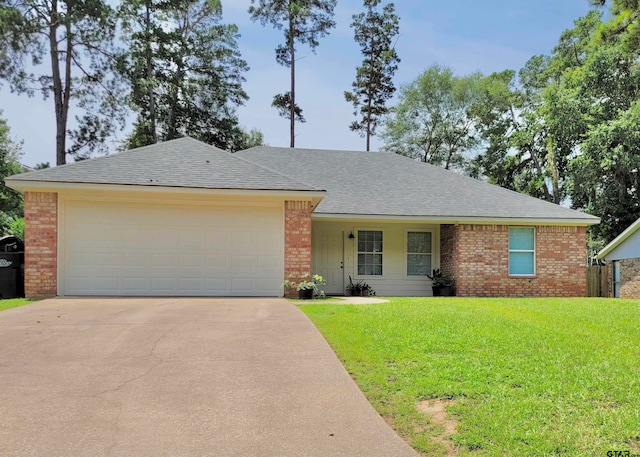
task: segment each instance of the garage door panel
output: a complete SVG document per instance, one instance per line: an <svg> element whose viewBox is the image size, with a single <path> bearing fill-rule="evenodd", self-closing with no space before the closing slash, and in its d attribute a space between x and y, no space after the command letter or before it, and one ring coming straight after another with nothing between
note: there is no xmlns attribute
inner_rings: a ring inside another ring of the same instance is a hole
<svg viewBox="0 0 640 457"><path fill-rule="evenodd" d="M191 296L240 295L278 295L283 273L283 222L282 209L253 207L240 208L212 206L181 207L168 205L147 206L143 204L96 202L78 202L65 202L63 233L64 259L63 288L66 295L92 294L109 295L187 295Z"/></svg>

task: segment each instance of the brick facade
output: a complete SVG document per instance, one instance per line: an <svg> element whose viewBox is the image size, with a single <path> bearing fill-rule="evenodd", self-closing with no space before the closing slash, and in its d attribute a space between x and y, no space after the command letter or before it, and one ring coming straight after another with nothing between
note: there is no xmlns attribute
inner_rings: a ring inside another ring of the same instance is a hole
<svg viewBox="0 0 640 457"><path fill-rule="evenodd" d="M620 298L631 298L635 299L640 298L640 259L625 259L620 261Z"/></svg>
<svg viewBox="0 0 640 457"><path fill-rule="evenodd" d="M310 201L285 201L284 205L285 250L284 254L285 278L300 278L302 275L311 274L311 215L312 210ZM285 290L285 296L297 296L296 290Z"/></svg>
<svg viewBox="0 0 640 457"><path fill-rule="evenodd" d="M456 278L456 295L461 296L502 296L506 297L529 296L586 296L586 228L569 226L535 226L536 248L536 275L526 277L511 277L508 273L509 226L499 225L481 225L461 224L459 225L442 225L441 230L441 266L444 273L454 274Z"/></svg>
<svg viewBox="0 0 640 457"><path fill-rule="evenodd" d="M58 193L38 192L25 192L24 197L25 229L25 270L24 274L25 288L25 296L29 298L43 298L57 295L57 237L58 215Z"/></svg>

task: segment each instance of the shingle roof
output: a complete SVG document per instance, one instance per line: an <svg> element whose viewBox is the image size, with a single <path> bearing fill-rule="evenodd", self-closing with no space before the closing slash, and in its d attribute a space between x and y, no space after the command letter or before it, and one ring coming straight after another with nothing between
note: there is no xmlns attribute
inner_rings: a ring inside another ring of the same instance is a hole
<svg viewBox="0 0 640 457"><path fill-rule="evenodd" d="M143 186L179 187L213 189L269 190L310 191L323 189L312 187L296 179L290 178L278 172L247 161L242 158L189 137L185 137L136 149L61 166L12 176L8 180L16 182L27 181L98 184L113 184Z"/></svg>
<svg viewBox="0 0 640 457"><path fill-rule="evenodd" d="M315 210L315 214L340 215L419 217L427 219L477 218L494 219L516 219L573 222L580 224L597 224L598 218L505 189L427 164L421 163L392 153L258 147L232 154L187 137L53 168L25 173L7 178L7 182L18 184L31 182L105 184L214 189L305 191L326 191L326 195Z"/></svg>
<svg viewBox="0 0 640 457"><path fill-rule="evenodd" d="M315 214L338 214L396 216L421 216L427 218L452 218L459 217L575 220L576 223L592 224L598 222L598 218L474 179L429 164L421 163L392 153L256 147L235 154L252 162L268 167L317 187L326 188L327 194L315 210Z"/></svg>

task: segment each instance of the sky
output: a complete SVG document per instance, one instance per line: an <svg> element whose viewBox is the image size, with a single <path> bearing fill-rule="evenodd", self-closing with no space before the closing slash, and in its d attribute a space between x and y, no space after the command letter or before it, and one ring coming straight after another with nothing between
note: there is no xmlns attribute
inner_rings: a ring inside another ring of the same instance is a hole
<svg viewBox="0 0 640 457"><path fill-rule="evenodd" d="M429 66L436 64L450 67L459 76L479 71L486 74L507 69L519 70L533 54L549 54L563 31L572 27L575 20L588 12L589 0L463 0L395 0L396 10L400 18L400 34L396 46L401 61L393 82L399 87L415 79ZM350 89L362 57L350 27L352 15L362 11L362 0L339 0L335 12L336 28L321 40L315 54L302 45L298 50L296 99L307 121L296 126L296 146L323 149L364 150L366 141L348 127L354 119L352 105L344 101L344 91ZM250 66L244 87L250 99L238 112L241 125L247 129L256 128L262 131L268 146L289 146L289 123L270 106L274 95L288 90L290 69L277 65L274 49L284 40L283 32L251 21L247 10L252 0L222 0L224 21L237 24L240 32L239 46L243 57ZM10 93L5 82L0 90L0 108L11 129L12 138L23 142L23 163L30 166L43 162L55 163L55 122L53 102ZM111 141L114 151L130 129L129 125ZM374 151L382 145L375 136L371 144Z"/></svg>

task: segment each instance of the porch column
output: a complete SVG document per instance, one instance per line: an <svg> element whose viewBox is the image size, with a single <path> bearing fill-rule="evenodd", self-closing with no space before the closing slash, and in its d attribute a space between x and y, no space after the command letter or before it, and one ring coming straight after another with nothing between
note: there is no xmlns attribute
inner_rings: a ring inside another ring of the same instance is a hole
<svg viewBox="0 0 640 457"><path fill-rule="evenodd" d="M285 243L284 262L284 270L285 278L292 278L297 279L306 274L311 274L311 201L285 201L284 212ZM286 297L293 297L297 296L297 291L290 289L284 291Z"/></svg>
<svg viewBox="0 0 640 457"><path fill-rule="evenodd" d="M25 192L24 197L25 229L25 267L24 271L25 293L26 298L43 298L57 295L57 242L58 220L58 194L49 192Z"/></svg>

